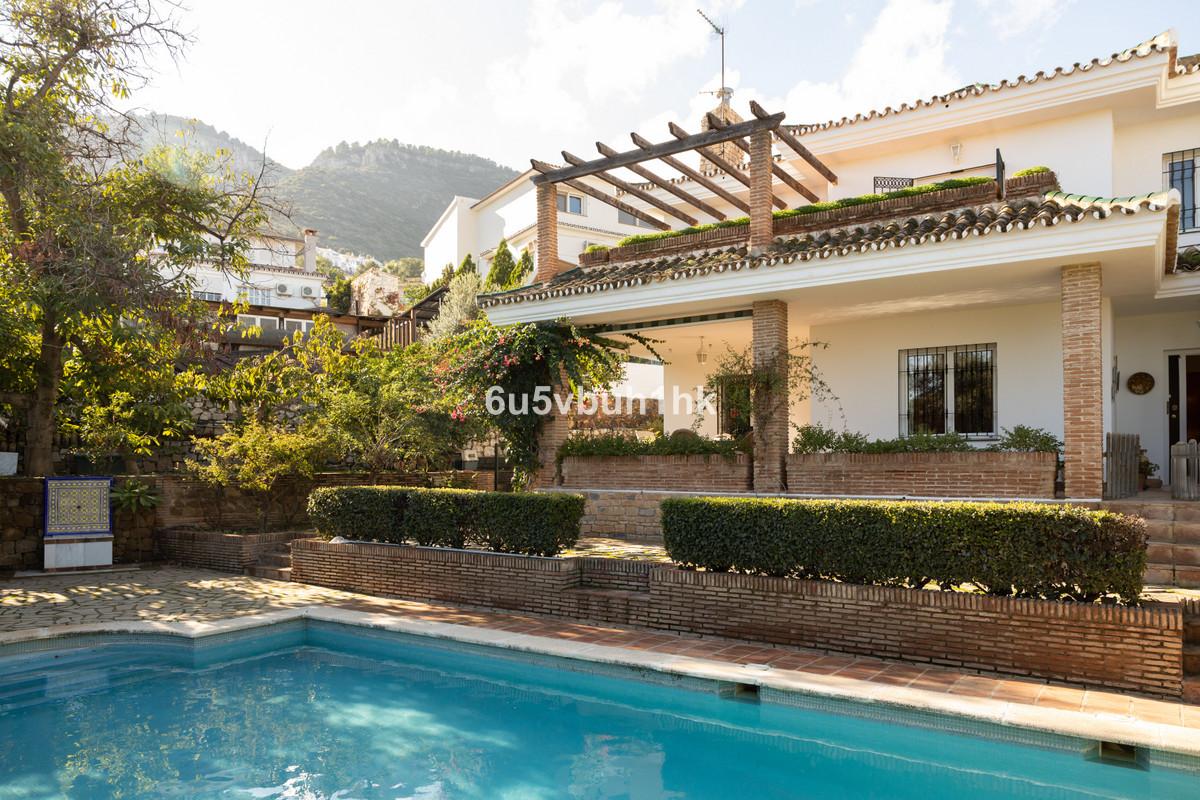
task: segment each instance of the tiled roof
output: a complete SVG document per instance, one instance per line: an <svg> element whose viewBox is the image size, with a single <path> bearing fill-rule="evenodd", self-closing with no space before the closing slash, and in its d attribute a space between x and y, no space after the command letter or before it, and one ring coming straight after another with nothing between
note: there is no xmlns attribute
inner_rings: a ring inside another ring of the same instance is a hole
<svg viewBox="0 0 1200 800"><path fill-rule="evenodd" d="M1039 71L1031 77L1020 75L1014 80L1005 79L998 84L977 83L946 94L902 104L898 108L886 107L883 111L873 110L867 113L821 123L784 126L796 135L803 135L820 131L839 128L861 122L892 116L921 108L939 106L954 101L1051 80L1057 77L1089 72L1095 69L1163 53L1168 53L1173 45L1171 36L1165 32L1130 49L1103 58L1096 58L1087 63L1076 63L1068 68L1058 67L1052 72ZM1176 74L1197 70L1200 65L1189 64L1185 58L1176 60Z"/></svg>
<svg viewBox="0 0 1200 800"><path fill-rule="evenodd" d="M547 282L502 293L480 296L481 308L627 288L671 280L682 280L729 271L739 271L888 249L932 244L1073 222L1088 218L1105 219L1113 215L1164 210L1178 200L1170 192L1123 198L1103 198L1054 192L1042 196L939 213L900 218L776 239L773 247L755 257L745 245L667 255L659 258L574 269L561 273Z"/></svg>

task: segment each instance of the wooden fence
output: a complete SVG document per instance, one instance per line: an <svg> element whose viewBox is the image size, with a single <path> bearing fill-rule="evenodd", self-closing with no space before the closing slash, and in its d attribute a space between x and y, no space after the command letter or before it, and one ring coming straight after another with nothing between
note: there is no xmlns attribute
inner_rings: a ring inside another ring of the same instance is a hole
<svg viewBox="0 0 1200 800"><path fill-rule="evenodd" d="M1139 491L1139 480L1140 440L1137 434L1110 433L1106 434L1105 461L1105 497L1109 499L1118 499L1132 496Z"/></svg>
<svg viewBox="0 0 1200 800"><path fill-rule="evenodd" d="M1200 499L1200 444L1195 440L1190 440L1172 445L1170 450L1171 464L1171 493L1173 499L1195 500Z"/></svg>

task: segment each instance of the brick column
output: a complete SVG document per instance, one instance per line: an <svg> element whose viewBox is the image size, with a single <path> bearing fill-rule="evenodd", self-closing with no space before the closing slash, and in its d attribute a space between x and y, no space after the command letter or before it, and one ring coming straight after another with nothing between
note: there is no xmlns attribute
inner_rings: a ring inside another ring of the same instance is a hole
<svg viewBox="0 0 1200 800"><path fill-rule="evenodd" d="M752 420L754 435L754 464L753 487L756 492L780 492L786 489L785 465L788 448L789 426L789 400L786 387L772 392L755 391L752 401ZM755 371L774 368L786 370L785 362L788 346L787 303L776 300L754 302L752 308L752 352Z"/></svg>
<svg viewBox="0 0 1200 800"><path fill-rule="evenodd" d="M771 167L771 133L767 129L750 134L750 190L749 195L750 215L750 233L749 244L752 251L767 249L773 241L773 211L771 199L772 178Z"/></svg>
<svg viewBox="0 0 1200 800"><path fill-rule="evenodd" d="M1101 321L1101 268L1099 264L1063 266L1061 274L1061 312L1063 367L1064 462L1065 495L1069 498L1100 498L1102 494L1103 472L1103 371Z"/></svg>
<svg viewBox="0 0 1200 800"><path fill-rule="evenodd" d="M536 184L537 230L535 280L538 282L547 281L564 270L564 263L559 259L557 225L558 217L556 185L549 183Z"/></svg>
<svg viewBox="0 0 1200 800"><path fill-rule="evenodd" d="M559 397L566 396L570 391L564 386L555 388L555 404L550 414L546 417L538 436L538 456L540 467L530 483L529 489L550 487L558 484L556 464L558 450L570 433L568 416L558 414Z"/></svg>

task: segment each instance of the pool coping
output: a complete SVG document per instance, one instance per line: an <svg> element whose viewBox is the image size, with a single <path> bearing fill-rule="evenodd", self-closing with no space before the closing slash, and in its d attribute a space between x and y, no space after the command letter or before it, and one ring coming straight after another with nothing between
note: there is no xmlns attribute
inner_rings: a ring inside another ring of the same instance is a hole
<svg viewBox="0 0 1200 800"><path fill-rule="evenodd" d="M784 693L852 703L868 708L877 704L882 710L946 715L998 726L1091 741L1112 742L1200 759L1200 736L1195 729L1164 723L1150 722L1127 715L1037 707L1019 702L938 692L853 678L817 674L601 644L583 644L574 641L480 627L317 605L311 605L212 621L142 621L134 620L74 624L0 632L0 646L94 634L155 634L197 639L299 620L311 620L426 637L520 652L650 671L719 682L752 685Z"/></svg>

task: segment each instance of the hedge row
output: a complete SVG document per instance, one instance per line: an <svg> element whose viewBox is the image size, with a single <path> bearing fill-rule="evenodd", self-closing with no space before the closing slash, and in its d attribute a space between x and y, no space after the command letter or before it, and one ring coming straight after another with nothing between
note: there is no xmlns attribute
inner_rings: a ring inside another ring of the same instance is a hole
<svg viewBox="0 0 1200 800"><path fill-rule="evenodd" d="M1007 503L744 499L738 498L677 498L662 502L662 524L667 552L679 565L715 571L831 579L862 584L923 587L933 582L948 590L970 584L990 594L1092 602L1112 595L1129 604L1138 602L1146 559L1146 537L1142 520L1117 514L1063 505Z"/></svg>
<svg viewBox="0 0 1200 800"><path fill-rule="evenodd" d="M540 494L488 492L457 489L430 489L406 487L322 487L309 493L307 513L321 536L398 543L410 542L425 546L484 548L500 552L553 556L577 542L585 503L581 496L561 493Z"/></svg>

